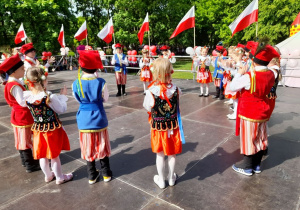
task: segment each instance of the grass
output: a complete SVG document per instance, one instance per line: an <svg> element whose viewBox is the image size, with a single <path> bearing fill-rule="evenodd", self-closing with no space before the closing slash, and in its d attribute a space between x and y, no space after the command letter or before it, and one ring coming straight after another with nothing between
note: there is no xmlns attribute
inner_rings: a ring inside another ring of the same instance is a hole
<svg viewBox="0 0 300 210"><path fill-rule="evenodd" d="M173 64L174 72L172 75L172 78L177 79L193 79L193 73L191 72L192 60L190 59L177 59L176 63ZM136 75L136 72L132 72L132 71L127 74L131 75ZM212 66L210 66L210 71L213 72L213 70L214 70ZM189 70L187 71L175 71L177 70ZM196 75L195 76L196 78Z"/></svg>

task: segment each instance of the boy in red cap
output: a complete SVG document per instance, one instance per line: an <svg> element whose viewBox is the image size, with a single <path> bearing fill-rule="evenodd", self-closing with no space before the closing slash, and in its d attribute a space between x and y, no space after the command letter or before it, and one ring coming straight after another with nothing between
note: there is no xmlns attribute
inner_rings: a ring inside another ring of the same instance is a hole
<svg viewBox="0 0 300 210"><path fill-rule="evenodd" d="M27 107L23 107L26 103L23 97L23 92L25 89L22 83L19 79L24 77L24 64L21 60L18 54L17 54L5 60L0 66L0 72L9 74L8 83L5 86L4 95L8 105L12 107L11 118L11 123L13 127L15 140L15 148L19 151L23 166L26 167L26 172L30 173L35 171L40 170L39 163L33 159L32 152L32 144L31 135L32 137L31 127L34 121L28 108Z"/></svg>
<svg viewBox="0 0 300 210"><path fill-rule="evenodd" d="M233 170L244 175L250 176L254 173L261 173L260 165L264 152L267 148L268 144L267 135L267 122L270 117L270 110L269 99L266 97L270 91L274 83L276 75L273 71L269 70L267 66L272 59L280 56L276 50L272 46L261 43L257 43L251 51L254 57L252 67L247 74L244 68L240 68L234 78L230 86L231 91L237 91L241 90L241 95L239 99L238 104L236 127L236 135L240 135L240 148L241 154L244 154L244 158L242 162L232 166Z"/></svg>
<svg viewBox="0 0 300 210"><path fill-rule="evenodd" d="M224 97L224 93L223 82L222 84L224 69L222 63L222 54L224 50L223 46L219 45L217 45L216 48L216 52L217 56L213 62L212 63L212 64L215 69L213 75L214 80L214 84L216 87L216 94L213 98L222 100L226 97Z"/></svg>
<svg viewBox="0 0 300 210"><path fill-rule="evenodd" d="M162 57L168 59L170 59L168 60L172 63L175 63L176 62L176 58L174 58L171 54L170 47L166 45L165 45L161 47L160 50L162 54Z"/></svg>
<svg viewBox="0 0 300 210"><path fill-rule="evenodd" d="M122 93L125 97L127 94L125 90L125 87L127 79L127 71L126 66L128 66L128 61L126 55L122 53L124 52L122 50L124 46L118 43L115 46L116 50L116 54L114 54L114 55L111 62L112 65L115 65L115 72L116 80L118 91L116 95L117 97L121 96L121 87L122 89Z"/></svg>
<svg viewBox="0 0 300 210"><path fill-rule="evenodd" d="M96 169L95 160L100 159L101 170L104 181L107 182L111 180L112 172L110 169L109 158L111 151L108 130L107 131L108 122L104 108L102 104L108 100L109 96L107 85L105 80L101 78L97 78L94 73L99 69L104 69L98 51L79 51L79 64L83 72L82 77L79 77L78 80L74 81L72 87L74 96L80 104L77 114L77 123L80 134L81 158L87 161L87 169L89 180L89 184L94 184L98 179L101 173Z"/></svg>
<svg viewBox="0 0 300 210"><path fill-rule="evenodd" d="M36 56L36 51L34 47L33 43L27 43L29 44L25 44L21 47L20 52L25 55L24 63L25 71L25 75L28 68L35 66L39 66L40 65L39 61L35 58ZM48 60L46 64L45 63L45 68L47 68L54 62L55 58L53 57L49 58L48 59Z"/></svg>

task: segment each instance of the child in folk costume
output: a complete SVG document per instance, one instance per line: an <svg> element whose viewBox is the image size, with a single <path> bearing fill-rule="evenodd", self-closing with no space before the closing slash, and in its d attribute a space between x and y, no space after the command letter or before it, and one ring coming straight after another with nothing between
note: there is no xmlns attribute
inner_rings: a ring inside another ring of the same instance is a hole
<svg viewBox="0 0 300 210"><path fill-rule="evenodd" d="M149 122L151 127L151 141L152 151L157 154L156 163L158 175L154 175L154 181L161 189L165 188L164 165L164 158L167 154L168 158L169 173L168 178L169 186L175 185L176 178L177 176L174 171L175 170L176 154L180 154L182 151L182 143L185 143L181 120L179 106L179 95L181 94L181 90L176 85L171 83L171 75L173 71L172 65L167 59L159 58L153 62L153 72L154 80L147 90L143 105L146 110L148 111L150 118Z"/></svg>
<svg viewBox="0 0 300 210"><path fill-rule="evenodd" d="M23 93L25 90L24 85L20 79L24 77L24 64L21 60L18 54L17 54L5 60L0 66L0 72L8 73L9 77L5 86L4 93L5 100L7 101L8 105L12 107L11 116L11 123L13 127L14 132L15 144L16 149L19 151L22 163L28 173L36 171L40 169L38 162L33 159L32 152L32 139L31 141L32 134L31 127L34 122L29 110L26 106L25 99L24 101Z"/></svg>
<svg viewBox="0 0 300 210"><path fill-rule="evenodd" d="M24 64L25 70L25 74L26 76L27 69L31 67L38 66L40 65L39 61L36 58L36 51L34 47L33 43L27 43L29 44L25 44L21 47L20 52L25 55ZM55 58L54 57L50 57L47 59L47 63L45 65L46 69L47 68L54 62Z"/></svg>
<svg viewBox="0 0 300 210"><path fill-rule="evenodd" d="M200 92L199 97L203 97L201 96L208 97L209 95L209 88L208 84L212 82L212 78L211 73L209 68L211 61L210 56L207 55L208 50L209 48L205 46L201 48L201 55L199 58L199 64L198 62L199 67L197 73L197 82L200 83ZM204 95L203 94L203 88L205 85L206 91Z"/></svg>
<svg viewBox="0 0 300 210"><path fill-rule="evenodd" d="M240 146L241 154L244 154L244 158L242 162L234 165L231 167L237 172L249 176L250 176L254 173L260 173L261 171L260 166L263 154L268 145L267 122L270 117L270 111L269 100L266 96L270 91L275 81L275 77L273 72L266 67L272 59L280 56L272 46L260 43L254 46L253 55L254 56L253 63L253 70L246 73L244 69L240 68L238 72L235 76L230 86L232 91L237 91L241 90L241 96L238 102L238 109L237 113L238 117L236 123L236 134L240 136Z"/></svg>
<svg viewBox="0 0 300 210"><path fill-rule="evenodd" d="M176 62L176 58L172 56L172 54L170 50L169 51L170 47L166 45L165 45L161 47L160 50L162 54L162 57L168 59L171 63L175 63Z"/></svg>
<svg viewBox="0 0 300 210"><path fill-rule="evenodd" d="M234 50L232 53L233 55L234 64L233 68L230 69L230 79L227 80L225 90L225 97L230 99L233 100L233 113L227 115L228 119L232 120L236 120L237 110L238 99L240 95L240 91L231 91L230 89L230 85L232 78L234 78L235 75L239 69L239 68L243 68L246 64L242 59L244 54L244 46L243 46L239 44Z"/></svg>
<svg viewBox="0 0 300 210"><path fill-rule="evenodd" d="M248 41L245 47L244 46L245 54L245 58L246 56L245 60L246 64L244 67L246 72L249 72L252 65L252 60L253 56L252 51L251 53L252 48L256 46L256 42L252 41Z"/></svg>
<svg viewBox="0 0 300 210"><path fill-rule="evenodd" d="M59 156L62 150L70 150L70 146L68 137L57 115L63 113L67 110L67 103L68 98L66 97L67 91L66 86L61 90L60 95L53 94L46 90L48 79L47 81L48 72L44 69L40 67L31 67L27 70L26 77L26 81L30 90L24 92L24 97L34 119L34 123L31 128L33 132L33 153L34 159L39 159L41 168L45 176L45 182L50 182L56 178L56 184L62 184L73 179L73 173L65 174L62 173L61 164ZM51 169L49 168L49 159L51 159Z"/></svg>
<svg viewBox="0 0 300 210"><path fill-rule="evenodd" d="M152 73L150 69L151 63L152 65L153 60L150 56L149 58L149 50L147 49L143 49L142 52L143 56L141 60L140 58L139 66L141 69L140 79L143 83L144 91L144 96L146 93L146 85L147 81L149 84L152 80Z"/></svg>
<svg viewBox="0 0 300 210"><path fill-rule="evenodd" d="M216 88L216 95L212 97L214 98L222 100L226 97L224 97L224 93L223 82L222 84L224 70L222 64L223 61L222 54L224 50L223 46L217 45L216 48L216 53L217 55L212 64L215 69L213 75L214 80L214 84Z"/></svg>
<svg viewBox="0 0 300 210"><path fill-rule="evenodd" d="M112 65L115 65L115 72L116 80L118 91L116 95L117 97L121 96L121 87L122 89L122 95L126 96L128 94L125 92L125 88L127 77L127 71L126 66L128 66L128 61L126 55L122 53L124 52L122 51L123 47L124 46L118 43L115 46L116 50L116 54L114 54L114 55L111 62Z"/></svg>
<svg viewBox="0 0 300 210"><path fill-rule="evenodd" d="M100 159L102 174L104 181L107 182L111 180L112 172L110 169L109 158L111 151L108 130L107 131L108 122L104 108L102 103L107 101L109 96L107 85L105 80L101 78L97 78L93 73L99 69L103 69L103 67L98 51L79 51L79 63L83 72L82 77L77 79L72 85L74 96L80 104L77 114L77 123L80 134L81 158L87 161L87 168L89 180L89 184L94 184L100 176L100 172L96 169L95 162L96 159Z"/></svg>

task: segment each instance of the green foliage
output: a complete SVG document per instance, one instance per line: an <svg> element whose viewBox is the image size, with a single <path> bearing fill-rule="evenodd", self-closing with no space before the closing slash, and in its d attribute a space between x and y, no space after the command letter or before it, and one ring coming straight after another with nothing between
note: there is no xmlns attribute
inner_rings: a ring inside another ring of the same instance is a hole
<svg viewBox="0 0 300 210"><path fill-rule="evenodd" d="M253 24L244 30L237 33L231 38L231 31L228 27L249 4L253 0L209 0L203 1L181 0L21 0L0 0L0 45L9 45L14 48L14 37L22 21L29 40L33 42L38 50L38 56L44 50L59 53L60 46L57 39L61 24L64 24L66 44L74 51L76 46L80 44L86 44L86 40L79 42L74 39L74 35L83 22L87 19L89 45L96 47L103 47L108 45L96 36L108 21L110 17L113 17L115 36L115 40L133 49L137 49L139 43L137 35L147 12L149 13L151 44L165 44L182 47L193 46L194 43L193 36L194 29L190 29L169 40L169 38L179 22L193 4L196 9L196 45L207 45L213 48L221 39L227 46L256 39L256 24ZM300 0L259 0L259 36L269 36L271 45L277 43L285 39L289 36L289 29L291 24L300 10ZM145 33L143 44L148 44L148 33Z"/></svg>

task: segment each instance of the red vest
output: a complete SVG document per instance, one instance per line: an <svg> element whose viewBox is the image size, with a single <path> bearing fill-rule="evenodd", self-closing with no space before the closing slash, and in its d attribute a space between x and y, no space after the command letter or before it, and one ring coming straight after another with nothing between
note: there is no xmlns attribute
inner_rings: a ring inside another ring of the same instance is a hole
<svg viewBox="0 0 300 210"><path fill-rule="evenodd" d="M263 122L269 120L270 116L270 109L269 100L267 96L271 89L275 81L274 73L270 70L265 71L255 71L256 90L252 93L248 90L243 89L240 97L238 101L238 107L237 114L238 118L236 122L237 127L236 132L237 136L239 134L239 130L240 118L250 121L255 122ZM250 71L247 73L250 78L250 83L252 84Z"/></svg>
<svg viewBox="0 0 300 210"><path fill-rule="evenodd" d="M26 107L24 107L20 106L14 97L11 93L11 91L14 86L18 86L22 88L23 91L25 91L25 89L21 84L16 81L10 81L12 82L8 82L5 86L4 95L8 105L12 107L11 118L11 123L16 126L25 126L32 125L34 121L29 109Z"/></svg>

